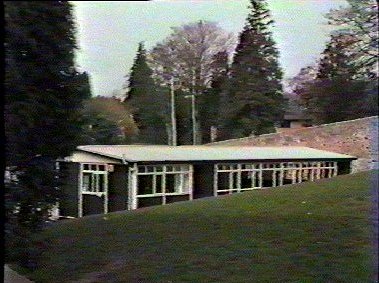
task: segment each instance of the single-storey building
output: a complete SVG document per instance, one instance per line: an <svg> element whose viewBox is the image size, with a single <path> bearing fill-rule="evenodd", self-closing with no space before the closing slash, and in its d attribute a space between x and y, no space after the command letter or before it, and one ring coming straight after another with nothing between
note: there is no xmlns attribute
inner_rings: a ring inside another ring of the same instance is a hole
<svg viewBox="0 0 379 283"><path fill-rule="evenodd" d="M291 146L268 147L230 146L211 147L207 146L176 146L154 145L86 145L77 147L76 152L58 163L62 178L62 184L61 188L63 196L59 204L60 216L65 217L81 217L87 215L105 213L124 210L131 210L143 207L218 195L237 193L250 190L262 189L332 177L337 175L350 173L350 163L356 157L311 148Z"/></svg>

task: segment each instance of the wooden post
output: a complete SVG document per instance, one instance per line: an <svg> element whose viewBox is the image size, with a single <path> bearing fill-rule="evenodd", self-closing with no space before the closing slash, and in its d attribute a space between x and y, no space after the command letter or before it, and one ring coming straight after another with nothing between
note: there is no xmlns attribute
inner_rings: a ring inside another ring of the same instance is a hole
<svg viewBox="0 0 379 283"><path fill-rule="evenodd" d="M279 182L279 186L283 186L284 172L284 164L282 163L280 163L280 171Z"/></svg>
<svg viewBox="0 0 379 283"><path fill-rule="evenodd" d="M157 186L156 181L157 172L156 174L156 168L154 165L153 169L153 173L154 173L152 177L152 193L155 194L156 194L156 184Z"/></svg>
<svg viewBox="0 0 379 283"><path fill-rule="evenodd" d="M195 95L194 92L191 96L191 100L192 112L191 110L193 129L193 145L196 145L197 143L197 129L196 120L195 103Z"/></svg>
<svg viewBox="0 0 379 283"><path fill-rule="evenodd" d="M320 179L321 175L321 162L317 162L317 166L316 177L317 180Z"/></svg>
<svg viewBox="0 0 379 283"><path fill-rule="evenodd" d="M217 196L218 194L218 164L215 164L214 167L213 182L214 196Z"/></svg>
<svg viewBox="0 0 379 283"><path fill-rule="evenodd" d="M258 175L259 183L259 187L262 188L263 186L263 164L261 163L259 163L259 177Z"/></svg>
<svg viewBox="0 0 379 283"><path fill-rule="evenodd" d="M166 165L164 165L162 169L162 204L165 205L166 203Z"/></svg>
<svg viewBox="0 0 379 283"><path fill-rule="evenodd" d="M128 200L127 204L128 210L131 210L132 208L131 202L132 198L132 189L131 191L132 185L132 177L131 172L132 168L130 167L128 167L128 182L127 186L128 190Z"/></svg>
<svg viewBox="0 0 379 283"><path fill-rule="evenodd" d="M241 164L237 164L237 192L240 192L241 190L241 175L242 171L241 173L242 166Z"/></svg>
<svg viewBox="0 0 379 283"><path fill-rule="evenodd" d="M324 165L325 167L324 162L320 162L320 179L323 179L325 176L325 170Z"/></svg>
<svg viewBox="0 0 379 283"><path fill-rule="evenodd" d="M138 204L137 201L138 182L138 168L136 163L134 163L133 169L131 173L131 197L132 195L131 204L131 208L132 210L137 209Z"/></svg>
<svg viewBox="0 0 379 283"><path fill-rule="evenodd" d="M338 174L338 169L337 162L333 162L333 166L334 168L333 172L333 176L337 176Z"/></svg>
<svg viewBox="0 0 379 283"><path fill-rule="evenodd" d="M234 174L233 172L229 172L229 194L232 194L233 190L234 177L233 174Z"/></svg>
<svg viewBox="0 0 379 283"><path fill-rule="evenodd" d="M333 170L332 166L334 164L331 162L327 162L327 166L329 167L327 170L328 174L328 178L331 178L332 176Z"/></svg>
<svg viewBox="0 0 379 283"><path fill-rule="evenodd" d="M172 145L175 146L177 145L177 132L176 117L175 102L174 83L174 79L175 78L171 77L170 85L171 97L171 117L172 135Z"/></svg>
<svg viewBox="0 0 379 283"><path fill-rule="evenodd" d="M306 181L309 181L310 179L310 171L309 167L311 167L309 162L306 162L305 164L306 170L305 168L306 172L305 170L304 172L306 178Z"/></svg>
<svg viewBox="0 0 379 283"><path fill-rule="evenodd" d="M104 173L104 214L107 214L108 212L108 173L107 171L105 175ZM107 166L105 165L104 165L105 167Z"/></svg>
<svg viewBox="0 0 379 283"><path fill-rule="evenodd" d="M79 169L78 180L78 217L82 217L83 215L83 196L82 192L83 186L83 163L80 163Z"/></svg>
<svg viewBox="0 0 379 283"><path fill-rule="evenodd" d="M292 176L292 184L295 184L296 182L296 173L297 175L296 165L295 163L291 163L293 164L292 172L290 173L292 173L291 178Z"/></svg>
<svg viewBox="0 0 379 283"><path fill-rule="evenodd" d="M193 164L189 165L189 182L188 180L189 184L190 196L189 195L190 200L193 200L193 165L191 165Z"/></svg>
<svg viewBox="0 0 379 283"><path fill-rule="evenodd" d="M256 173L255 168L256 168L255 164L252 164L252 169L253 171L251 173L251 182L252 186L250 187L255 188L256 186Z"/></svg>
<svg viewBox="0 0 379 283"><path fill-rule="evenodd" d="M303 168L302 163L300 163L299 166L299 174L298 178L299 176L298 182L301 183L302 183Z"/></svg>

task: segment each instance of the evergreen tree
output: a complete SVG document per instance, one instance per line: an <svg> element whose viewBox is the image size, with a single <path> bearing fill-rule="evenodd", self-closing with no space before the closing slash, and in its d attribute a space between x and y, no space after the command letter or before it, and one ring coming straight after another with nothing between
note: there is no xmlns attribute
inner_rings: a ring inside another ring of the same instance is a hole
<svg viewBox="0 0 379 283"><path fill-rule="evenodd" d="M213 131L213 135L217 135L217 131L219 120L219 115L221 99L221 96L225 81L227 81L228 77L228 55L227 51L221 51L216 54L213 57L212 63L210 65L212 72L211 79L210 88L206 90L203 94L199 96L199 116L201 120L201 124L202 138L203 143L207 143L213 141L214 137L211 132Z"/></svg>
<svg viewBox="0 0 379 283"><path fill-rule="evenodd" d="M369 81L363 79L358 73L359 71L357 66L353 64L351 58L353 54L346 51L345 46L350 44L352 39L350 35L337 34L332 36L330 41L322 54L322 57L319 63L316 79L306 84L301 95L302 102L307 107L308 113L312 115L316 123L328 123L364 117L368 115L372 106L369 102L368 88L370 87Z"/></svg>
<svg viewBox="0 0 379 283"><path fill-rule="evenodd" d="M157 88L152 77L152 71L147 63L146 56L146 52L142 42L141 41L138 48L137 55L134 61L129 78L128 92L126 102L131 106L134 119L138 127L139 131L136 142L140 143L167 144L167 139L165 123L165 115L167 96L164 90Z"/></svg>
<svg viewBox="0 0 379 283"><path fill-rule="evenodd" d="M239 41L231 68L229 82L225 90L226 104L222 105L223 129L223 138L241 137L253 134L257 135L273 131L275 122L281 119L284 104L281 85L282 73L278 63L278 52L269 29L273 22L271 19L267 5L264 0L251 0L251 12L247 18L247 22L239 37Z"/></svg>
<svg viewBox="0 0 379 283"><path fill-rule="evenodd" d="M74 52L77 47L75 39L75 30L71 4L63 1L47 2L31 1L6 1L5 6L5 104L6 164L8 172L12 171L13 178L7 181L5 194L6 204L6 240L12 239L12 242L7 242L8 251L27 241L24 237L40 227L48 215L48 210L57 200L59 195L56 187L54 167L56 158L68 155L80 142L82 127L80 110L83 99L91 96L87 74L77 72L74 63ZM24 254L17 254L21 258L29 258Z"/></svg>

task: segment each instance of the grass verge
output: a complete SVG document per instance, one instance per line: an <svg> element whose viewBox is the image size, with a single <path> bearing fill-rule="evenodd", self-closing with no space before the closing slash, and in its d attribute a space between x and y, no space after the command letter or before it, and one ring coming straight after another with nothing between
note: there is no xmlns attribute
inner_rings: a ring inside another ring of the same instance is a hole
<svg viewBox="0 0 379 283"><path fill-rule="evenodd" d="M126 212L113 213L105 216L93 216L56 223L35 237L44 248L38 262L38 268L28 275L31 279L40 282L65 282L81 280L77 282L290 282L372 282L374 271L372 241L371 209L372 187L371 177L378 171L371 171L310 183L305 183L266 190L254 191L222 197L204 199Z"/></svg>

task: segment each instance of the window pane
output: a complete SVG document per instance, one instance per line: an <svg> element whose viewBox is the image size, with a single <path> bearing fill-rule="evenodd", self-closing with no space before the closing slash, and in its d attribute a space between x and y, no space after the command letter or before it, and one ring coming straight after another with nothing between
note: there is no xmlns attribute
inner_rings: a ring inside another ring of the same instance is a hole
<svg viewBox="0 0 379 283"><path fill-rule="evenodd" d="M175 178L176 174L167 174L166 177L166 193L174 193L175 191Z"/></svg>
<svg viewBox="0 0 379 283"><path fill-rule="evenodd" d="M145 172L145 166L138 166L138 172L143 172L141 173Z"/></svg>
<svg viewBox="0 0 379 283"><path fill-rule="evenodd" d="M141 175L139 176L138 177L138 191L137 193L138 195L151 194L153 193L152 186L152 175Z"/></svg>
<svg viewBox="0 0 379 283"><path fill-rule="evenodd" d="M90 191L91 187L92 175L91 173L83 173L82 184L82 190L85 191Z"/></svg>
<svg viewBox="0 0 379 283"><path fill-rule="evenodd" d="M178 193L182 192L183 184L184 180L182 174L170 174L166 175L166 193Z"/></svg>
<svg viewBox="0 0 379 283"><path fill-rule="evenodd" d="M175 176L174 174L175 186L175 192L181 192L183 179L182 178L182 174L176 174Z"/></svg>
<svg viewBox="0 0 379 283"><path fill-rule="evenodd" d="M238 182L238 173L236 172L231 174L233 175L233 182L232 187L233 189L237 189L239 185Z"/></svg>
<svg viewBox="0 0 379 283"><path fill-rule="evenodd" d="M91 185L90 190L91 192L95 192L96 191L96 187L97 179L95 175L93 174L91 174Z"/></svg>
<svg viewBox="0 0 379 283"><path fill-rule="evenodd" d="M189 165L182 165L180 169L182 171L187 171L188 173L189 169Z"/></svg>
<svg viewBox="0 0 379 283"><path fill-rule="evenodd" d="M105 171L105 166L103 165L99 165L99 171Z"/></svg>
<svg viewBox="0 0 379 283"><path fill-rule="evenodd" d="M100 192L104 192L105 190L105 175L103 174L98 174L98 186L97 191Z"/></svg>
<svg viewBox="0 0 379 283"><path fill-rule="evenodd" d="M83 170L89 170L89 164L83 164Z"/></svg>
<svg viewBox="0 0 379 283"><path fill-rule="evenodd" d="M162 193L162 175L156 175L156 193Z"/></svg>
<svg viewBox="0 0 379 283"><path fill-rule="evenodd" d="M182 188L182 192L184 192L188 193L189 191L189 174L183 174L182 179L183 179Z"/></svg>
<svg viewBox="0 0 379 283"><path fill-rule="evenodd" d="M252 188L252 173L254 172L244 171L242 172L241 173L241 188Z"/></svg>
<svg viewBox="0 0 379 283"><path fill-rule="evenodd" d="M181 171L181 166L180 165L177 165L173 166L173 171Z"/></svg>
<svg viewBox="0 0 379 283"><path fill-rule="evenodd" d="M266 170L268 171L263 171L262 174L263 183L263 187L272 187L273 182L271 181L273 181L272 176L273 178L272 174L273 175L272 171L270 171Z"/></svg>
<svg viewBox="0 0 379 283"><path fill-rule="evenodd" d="M229 188L229 173L218 173L218 190L228 190Z"/></svg>

